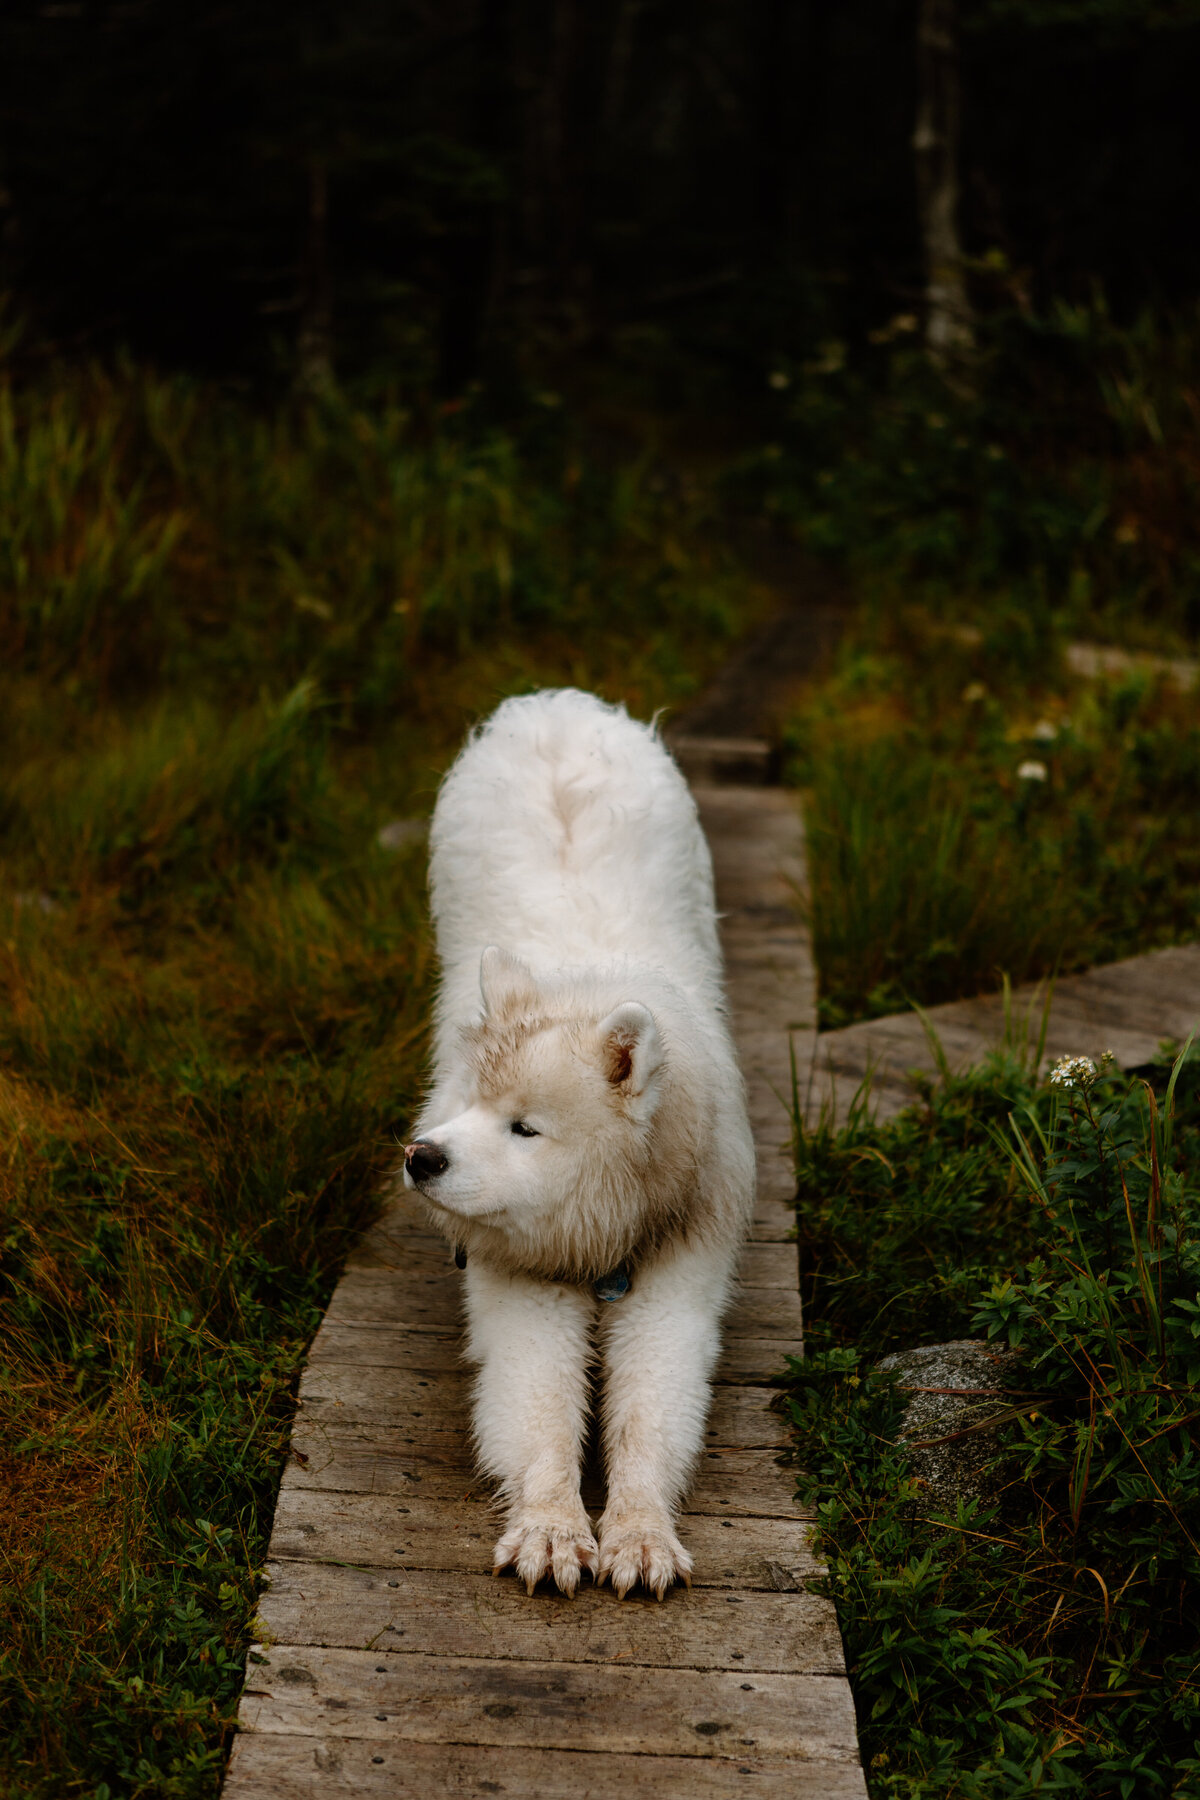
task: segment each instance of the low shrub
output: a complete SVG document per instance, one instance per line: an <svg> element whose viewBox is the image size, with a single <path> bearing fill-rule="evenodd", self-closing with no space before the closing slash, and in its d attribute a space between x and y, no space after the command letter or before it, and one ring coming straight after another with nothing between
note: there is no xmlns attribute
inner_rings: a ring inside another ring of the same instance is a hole
<svg viewBox="0 0 1200 1800"><path fill-rule="evenodd" d="M1193 308L1171 315L1149 312L1121 326L1098 294L1087 304L1054 303L1043 313L1000 311L979 321L979 356L968 376L948 382L932 367L917 343L916 315L900 315L858 350L830 337L807 361L782 363L770 373L774 442L743 458L729 473L732 490L796 530L810 548L849 561L857 571L961 614L962 596L1013 603L1025 614L1093 635L1192 638L1200 627L1200 543L1196 529L1200 468L1200 319Z"/></svg>
<svg viewBox="0 0 1200 1800"><path fill-rule="evenodd" d="M1194 1643L1200 1588L1200 1469L1194 1448L1200 1373L1200 1125L1195 1062L1179 1059L1165 1092L1079 1064L1040 1089L1012 1057L928 1092L924 1107L878 1130L858 1111L845 1132L801 1135L799 1220L812 1357L794 1365L789 1401L804 1478L843 1626L872 1794L913 1800L1010 1800L1034 1794L1078 1794L1096 1800L1200 1793L1200 1679ZM1022 1351L1021 1369L995 1437L996 1488L989 1499L963 1498L952 1512L926 1512L899 1429L904 1395L873 1367L881 1351L976 1333Z"/></svg>

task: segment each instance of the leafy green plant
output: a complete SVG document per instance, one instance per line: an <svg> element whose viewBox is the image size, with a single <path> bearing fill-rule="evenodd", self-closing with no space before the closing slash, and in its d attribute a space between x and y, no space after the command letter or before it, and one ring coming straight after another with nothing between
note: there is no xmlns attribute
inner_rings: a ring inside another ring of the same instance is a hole
<svg viewBox="0 0 1200 1800"><path fill-rule="evenodd" d="M809 1323L828 1347L794 1367L789 1399L802 1463L843 1624L873 1795L988 1800L1036 1794L1078 1794L1101 1800L1200 1792L1200 1674L1192 1628L1200 1592L1200 1470L1192 1448L1200 1370L1200 1126L1194 1061L1179 1058L1162 1095L1078 1059L1041 1087L1011 1056L929 1091L925 1108L876 1131L860 1110L845 1133L801 1137L800 1235L819 1251L807 1293ZM980 1331L1020 1349L1021 1408L995 1429L996 1481L988 1500L962 1499L952 1513L926 1512L900 1431L903 1397L872 1365L881 1350Z"/></svg>
<svg viewBox="0 0 1200 1800"><path fill-rule="evenodd" d="M1003 311L980 320L980 351L969 388L941 381L915 343L916 315L899 315L859 351L834 338L804 362L788 362L773 371L773 442L737 463L728 476L734 491L790 524L814 550L844 559L862 575L960 614L963 595L1099 635L1193 636L1200 620L1200 546L1195 533L1195 497L1200 469L1195 399L1200 368L1200 325L1193 307L1172 315L1145 313L1130 325L1117 324L1099 294L1086 303L1052 302L1043 314ZM976 272L1002 284L1010 273L995 256Z"/></svg>

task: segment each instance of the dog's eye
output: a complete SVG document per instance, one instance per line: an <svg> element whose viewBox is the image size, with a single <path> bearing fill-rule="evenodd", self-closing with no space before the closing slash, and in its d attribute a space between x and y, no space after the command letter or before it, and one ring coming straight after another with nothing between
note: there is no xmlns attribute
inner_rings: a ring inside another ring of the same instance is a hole
<svg viewBox="0 0 1200 1800"><path fill-rule="evenodd" d="M531 1138L540 1135L534 1128L519 1120L514 1120L511 1125L511 1133L520 1137Z"/></svg>

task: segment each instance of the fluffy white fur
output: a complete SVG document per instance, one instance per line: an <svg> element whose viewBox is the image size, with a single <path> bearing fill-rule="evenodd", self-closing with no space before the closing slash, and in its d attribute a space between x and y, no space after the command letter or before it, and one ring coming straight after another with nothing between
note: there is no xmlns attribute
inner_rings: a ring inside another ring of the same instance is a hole
<svg viewBox="0 0 1200 1800"><path fill-rule="evenodd" d="M512 1565L530 1589L545 1575L572 1594L585 1567L623 1594L640 1581L659 1595L691 1572L691 1560L675 1533L675 1518L702 1440L721 1318L753 1198L754 1158L742 1084L725 1020L710 857L687 786L654 731L585 693L565 689L507 701L469 741L442 785L431 832L431 891L443 975L436 1017L433 1087L406 1153L406 1185L418 1188L446 1238L467 1250L468 1355L479 1364L474 1427L482 1467L499 1482L507 1520L495 1553L496 1570ZM602 1428L609 1498L594 1535L580 1497L580 1461L588 1414L591 1364L602 1362ZM624 1262L632 1271L632 1290L615 1304L597 1301L591 1283Z"/></svg>

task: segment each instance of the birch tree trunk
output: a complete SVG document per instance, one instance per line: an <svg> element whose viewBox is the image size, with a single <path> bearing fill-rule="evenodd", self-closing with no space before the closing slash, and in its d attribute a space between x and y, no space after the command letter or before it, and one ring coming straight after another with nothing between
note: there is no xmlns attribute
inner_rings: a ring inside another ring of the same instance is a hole
<svg viewBox="0 0 1200 1800"><path fill-rule="evenodd" d="M321 158L312 158L308 171L309 184L307 231L302 278L301 306L297 339L297 389L312 398L324 398L335 389L333 359L332 285L328 239L328 170Z"/></svg>
<svg viewBox="0 0 1200 1800"><path fill-rule="evenodd" d="M957 32L957 0L918 0L917 43L917 110L913 142L919 215L926 265L926 344L931 358L941 366L970 355L974 347L973 319L966 289L957 220L960 89Z"/></svg>

